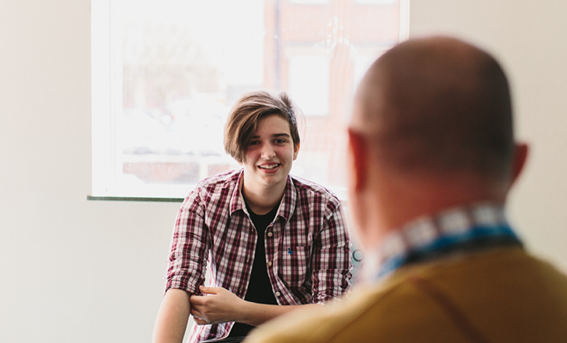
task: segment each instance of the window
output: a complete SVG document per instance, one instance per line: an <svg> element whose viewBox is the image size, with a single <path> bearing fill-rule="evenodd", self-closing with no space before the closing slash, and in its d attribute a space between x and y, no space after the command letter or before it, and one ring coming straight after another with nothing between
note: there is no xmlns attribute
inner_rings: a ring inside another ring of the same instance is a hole
<svg viewBox="0 0 567 343"><path fill-rule="evenodd" d="M325 54L310 53L312 54L297 54L288 57L289 65L289 93L305 115L325 115L329 114L329 86L330 68L329 57Z"/></svg>
<svg viewBox="0 0 567 343"><path fill-rule="evenodd" d="M291 173L324 184L343 197L346 184L344 172L344 125L349 114L349 101L358 82L372 61L384 51L402 39L407 32L407 1L393 1L396 6L380 6L384 1L364 1L365 6L358 6L359 0L339 1L234 0L92 0L92 62L93 196L166 197L184 197L198 180L216 173L240 167L223 150L223 128L230 106L245 92L259 89L287 91L306 115L300 119L301 149ZM318 6L294 6L298 3L317 3Z"/></svg>

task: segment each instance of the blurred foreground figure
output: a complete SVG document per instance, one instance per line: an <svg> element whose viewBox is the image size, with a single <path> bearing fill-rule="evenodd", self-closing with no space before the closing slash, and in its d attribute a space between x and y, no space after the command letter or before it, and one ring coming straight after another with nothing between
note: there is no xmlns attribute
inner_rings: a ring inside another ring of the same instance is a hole
<svg viewBox="0 0 567 343"><path fill-rule="evenodd" d="M349 132L349 206L359 241L365 252L365 282L347 298L330 306L298 312L280 318L256 330L246 342L567 342L567 278L552 266L528 254L505 218L504 207L508 192L523 168L527 153L527 145L514 142L511 103L507 80L499 64L487 53L459 40L443 37L432 37L405 42L388 51L371 66L357 92Z"/></svg>

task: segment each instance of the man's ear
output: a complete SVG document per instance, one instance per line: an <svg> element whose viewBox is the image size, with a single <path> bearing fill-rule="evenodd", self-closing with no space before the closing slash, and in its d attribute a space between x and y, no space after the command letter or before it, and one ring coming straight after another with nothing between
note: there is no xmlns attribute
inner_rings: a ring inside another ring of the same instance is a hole
<svg viewBox="0 0 567 343"><path fill-rule="evenodd" d="M523 143L515 143L514 153L512 167L512 172L510 186L514 184L524 168L526 162L529 149L527 144Z"/></svg>
<svg viewBox="0 0 567 343"><path fill-rule="evenodd" d="M294 145L293 161L294 160L296 160L300 148L300 144L298 143Z"/></svg>
<svg viewBox="0 0 567 343"><path fill-rule="evenodd" d="M359 191L365 188L367 182L368 172L368 149L366 140L364 136L350 129L348 131L348 156L349 154L348 165L350 178L349 183L350 187L355 191Z"/></svg>

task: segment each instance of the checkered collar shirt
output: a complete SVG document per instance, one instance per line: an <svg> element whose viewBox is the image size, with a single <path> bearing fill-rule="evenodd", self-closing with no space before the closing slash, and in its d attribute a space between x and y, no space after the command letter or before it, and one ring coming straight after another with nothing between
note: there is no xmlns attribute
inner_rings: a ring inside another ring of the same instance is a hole
<svg viewBox="0 0 567 343"><path fill-rule="evenodd" d="M505 217L504 209L501 205L492 203L480 203L469 206L448 209L434 216L423 216L405 225L401 230L397 230L387 235L380 247L371 253L364 269L366 280L375 280L385 277L409 261L412 256L432 256L438 252L456 247L456 253L463 243L484 244L475 242L503 242L515 244L521 246L521 242L509 225Z"/></svg>
<svg viewBox="0 0 567 343"><path fill-rule="evenodd" d="M285 191L274 219L267 227L264 234L267 270L275 297L280 305L291 305L323 302L341 296L350 286L352 264L350 257L350 243L340 202L337 197L321 186L288 175ZM194 294L200 294L199 285L205 284L205 276L208 264L207 284L227 289L244 299L248 286L256 247L257 233L251 221L241 191L243 170L237 170L212 177L201 181L185 200L178 212L173 235L165 290L172 288L182 289ZM196 325L193 329L189 342L228 336L233 322L213 325Z"/></svg>

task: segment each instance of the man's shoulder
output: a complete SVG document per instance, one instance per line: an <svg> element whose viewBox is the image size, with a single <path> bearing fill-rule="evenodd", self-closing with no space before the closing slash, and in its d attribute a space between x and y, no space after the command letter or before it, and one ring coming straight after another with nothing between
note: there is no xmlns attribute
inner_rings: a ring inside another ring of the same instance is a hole
<svg viewBox="0 0 567 343"><path fill-rule="evenodd" d="M519 249L505 249L490 253L482 253L470 258L458 259L441 263L423 263L398 270L386 279L369 286L357 286L349 296L320 309L298 310L261 328L249 342L292 342L299 341L312 343L327 342L368 342L383 341L388 342L409 341L432 342L444 341L457 342L468 342L470 337L463 335L463 323L461 319L466 318L465 326L472 323L483 334L489 333L489 341L520 341L539 342L530 327L516 327L513 336L504 327L508 327L518 320L530 323L549 333L546 337L567 335L567 329L557 324L567 319L567 302L565 278L549 270L549 266ZM554 310L555 318L550 318L545 308ZM486 267L497 264L491 268Z"/></svg>
<svg viewBox="0 0 567 343"><path fill-rule="evenodd" d="M381 336L380 330L388 327L388 309L384 309L381 305L384 297L392 297L392 290L397 290L396 286L389 285L385 287L360 287L356 289L347 297L332 302L318 308L300 309L269 323L256 330L246 343L267 342L271 343L280 342L295 342L299 341L311 343L328 342L373 342ZM406 312L399 308L393 310Z"/></svg>

